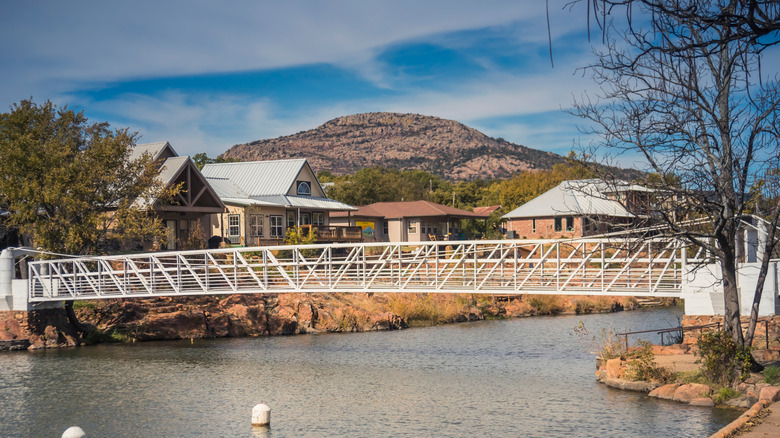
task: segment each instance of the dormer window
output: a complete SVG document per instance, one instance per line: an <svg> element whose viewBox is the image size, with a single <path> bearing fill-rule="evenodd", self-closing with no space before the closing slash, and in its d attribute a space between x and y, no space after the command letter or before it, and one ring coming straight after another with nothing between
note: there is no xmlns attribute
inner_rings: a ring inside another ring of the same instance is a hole
<svg viewBox="0 0 780 438"><path fill-rule="evenodd" d="M309 182L307 181L298 181L297 184L297 195L306 196L311 196L311 186Z"/></svg>

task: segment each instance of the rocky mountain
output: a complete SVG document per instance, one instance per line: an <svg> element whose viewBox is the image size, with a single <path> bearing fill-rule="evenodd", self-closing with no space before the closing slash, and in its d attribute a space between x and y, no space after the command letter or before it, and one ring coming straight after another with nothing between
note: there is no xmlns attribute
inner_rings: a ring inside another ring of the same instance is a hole
<svg viewBox="0 0 780 438"><path fill-rule="evenodd" d="M452 180L507 178L519 171L533 169L548 169L557 163L563 162L564 158L556 154L533 149L491 137L456 121L421 115L379 112L346 116L333 119L314 129L283 137L256 141L231 147L222 157L239 159L243 161L266 160L302 157L307 158L315 171L327 170L337 175L352 173L364 167L377 166L425 170Z"/></svg>

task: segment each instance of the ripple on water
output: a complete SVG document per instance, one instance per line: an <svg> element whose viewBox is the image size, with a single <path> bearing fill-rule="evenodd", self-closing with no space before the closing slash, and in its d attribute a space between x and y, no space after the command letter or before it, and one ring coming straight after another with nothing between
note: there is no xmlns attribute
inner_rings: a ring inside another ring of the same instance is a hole
<svg viewBox="0 0 780 438"><path fill-rule="evenodd" d="M91 436L337 436L578 436L706 436L736 417L739 412L687 406L648 398L641 394L612 390L594 382L594 358L571 332L580 319L593 331L602 326L635 330L668 327L680 311L664 309L603 315L486 321L388 332L306 336L108 345L52 352L0 355L0 436L59 436L69 425L78 424ZM250 408L262 400L272 408L272 429L253 431L249 426Z"/></svg>

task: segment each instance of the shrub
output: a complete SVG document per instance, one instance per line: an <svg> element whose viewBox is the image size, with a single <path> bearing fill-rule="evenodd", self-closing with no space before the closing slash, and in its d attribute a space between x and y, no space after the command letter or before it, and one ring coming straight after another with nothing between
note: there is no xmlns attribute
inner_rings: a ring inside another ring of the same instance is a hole
<svg viewBox="0 0 780 438"><path fill-rule="evenodd" d="M630 351L628 355L626 374L625 375L628 380L639 380L653 382L668 383L674 381L676 376L675 373L663 367L658 366L654 360L654 355L652 351L652 343L640 339L637 343L639 347Z"/></svg>
<svg viewBox="0 0 780 438"><path fill-rule="evenodd" d="M775 366L771 365L764 368L764 381L772 385L777 385L780 381L780 367Z"/></svg>
<svg viewBox="0 0 780 438"><path fill-rule="evenodd" d="M73 308L74 310L85 309L90 309L95 310L97 309L97 305L96 303L92 301L80 300L75 300L73 303Z"/></svg>
<svg viewBox="0 0 780 438"><path fill-rule="evenodd" d="M706 378L699 368L697 370L678 372L677 375L677 381L688 384L693 383L705 384L709 386L713 386L713 383Z"/></svg>
<svg viewBox="0 0 780 438"><path fill-rule="evenodd" d="M716 384L722 386L727 386L749 377L752 360L749 348L741 347L734 343L730 335L723 331L712 331L701 335L697 342L698 352L696 353L699 357L696 362L702 364L702 374Z"/></svg>
<svg viewBox="0 0 780 438"><path fill-rule="evenodd" d="M712 398L716 404L721 404L727 400L738 397L740 394L739 392L729 387L724 387L719 390Z"/></svg>
<svg viewBox="0 0 780 438"><path fill-rule="evenodd" d="M574 332L578 337L581 343L586 343L591 348L595 349L600 357L605 360L612 359L626 355L625 343L615 334L613 329L602 328L599 334L599 338L595 335L591 334L581 320L575 327Z"/></svg>
<svg viewBox="0 0 780 438"><path fill-rule="evenodd" d="M559 313L564 309L562 297L554 295L533 295L528 301L531 306L535 309L537 314L542 315L554 315Z"/></svg>

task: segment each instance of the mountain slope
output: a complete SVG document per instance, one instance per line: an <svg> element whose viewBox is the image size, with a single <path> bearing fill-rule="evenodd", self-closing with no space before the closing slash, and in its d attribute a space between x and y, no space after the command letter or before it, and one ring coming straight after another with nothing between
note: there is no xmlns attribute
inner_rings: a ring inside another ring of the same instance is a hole
<svg viewBox="0 0 780 438"><path fill-rule="evenodd" d="M452 180L465 180L475 178L506 178L519 171L531 169L548 169L557 163L563 162L564 158L553 153L536 150L491 137L455 121L413 114L385 113L366 113L335 118L314 129L287 136L235 145L222 155L226 158L237 158L245 161L279 159L297 157L307 158L315 171L327 170L335 174L353 173L361 168L372 166L395 167L402 169L422 169Z"/></svg>

